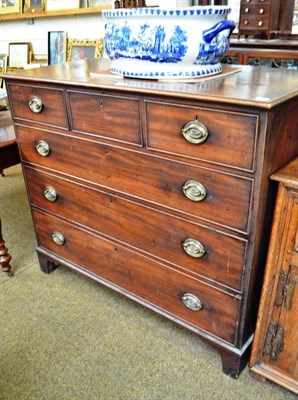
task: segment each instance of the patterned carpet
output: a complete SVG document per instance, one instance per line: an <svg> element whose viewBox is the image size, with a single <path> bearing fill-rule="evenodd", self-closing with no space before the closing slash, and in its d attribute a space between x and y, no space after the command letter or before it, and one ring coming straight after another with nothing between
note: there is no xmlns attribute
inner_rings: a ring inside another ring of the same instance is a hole
<svg viewBox="0 0 298 400"><path fill-rule="evenodd" d="M48 276L40 271L35 251L36 242L20 165L6 170L6 176L0 179L0 206L4 238L12 256L13 278L0 273L0 400L204 400L295 400L295 395L270 382L262 383L250 375L247 367L236 381L221 373L221 362L218 354L194 335L123 297L65 268L60 268Z"/></svg>

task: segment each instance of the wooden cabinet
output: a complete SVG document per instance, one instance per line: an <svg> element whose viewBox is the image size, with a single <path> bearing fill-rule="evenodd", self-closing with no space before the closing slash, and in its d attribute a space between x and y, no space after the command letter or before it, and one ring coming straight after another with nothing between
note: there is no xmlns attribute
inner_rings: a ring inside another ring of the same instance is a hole
<svg viewBox="0 0 298 400"><path fill-rule="evenodd" d="M233 64L257 66L264 66L272 68L280 68L298 70L298 40L292 40L278 39L269 41L265 40L244 40L242 39L238 40L232 39L231 42L230 47L226 55L222 61L225 64Z"/></svg>
<svg viewBox="0 0 298 400"><path fill-rule="evenodd" d="M190 330L213 345L221 354L224 372L236 378L247 361L252 341L264 262L274 201L274 189L268 178L270 174L297 154L298 144L296 138L298 91L293 90L297 76L291 71L269 71L240 66L240 71L227 77L199 81L195 84L128 79L101 74L108 66L104 60L85 60L83 62L54 65L33 71L25 70L6 75L6 82L38 243L37 251L42 271L50 272L60 265L74 269L134 300Z"/></svg>
<svg viewBox="0 0 298 400"><path fill-rule="evenodd" d="M240 0L240 13L238 39L241 35L250 36L262 36L269 39L273 36L279 35L280 36L287 36L291 35L293 23L295 0Z"/></svg>
<svg viewBox="0 0 298 400"><path fill-rule="evenodd" d="M241 0L240 9L239 31L238 36L239 37L242 35L254 35L262 33L266 34L268 40L272 34L276 34L278 29L279 13L280 4L280 0Z"/></svg>
<svg viewBox="0 0 298 400"><path fill-rule="evenodd" d="M298 157L290 163L271 176L273 180L279 182L278 194L268 256L256 331L250 364L252 371L259 376L267 378L289 389L298 394L298 273Z"/></svg>

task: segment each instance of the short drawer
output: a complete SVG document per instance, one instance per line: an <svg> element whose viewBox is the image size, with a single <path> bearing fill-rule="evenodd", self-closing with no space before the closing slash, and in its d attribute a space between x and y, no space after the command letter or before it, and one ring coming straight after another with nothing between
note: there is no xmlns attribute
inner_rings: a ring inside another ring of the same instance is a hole
<svg viewBox="0 0 298 400"><path fill-rule="evenodd" d="M168 104L146 101L146 114L147 136L148 148L157 151L173 154L181 155L192 158L251 171L254 169L255 151L258 128L258 116L250 114L223 111L215 109L205 109L198 107L187 107L180 105ZM203 124L207 131L207 139L203 134L199 124Z"/></svg>
<svg viewBox="0 0 298 400"><path fill-rule="evenodd" d="M58 88L47 88L39 86L8 83L13 116L16 122L27 121L45 125L58 127L64 129L69 129L68 121L63 90Z"/></svg>
<svg viewBox="0 0 298 400"><path fill-rule="evenodd" d="M186 221L107 193L48 174L40 171L25 167L25 173L30 199L32 204L81 225L97 231L104 235L134 247L138 251L151 254L178 268L197 276L216 281L240 292L247 242Z"/></svg>
<svg viewBox="0 0 298 400"><path fill-rule="evenodd" d="M176 271L137 253L96 235L87 232L49 215L33 210L33 214L39 247L48 250L61 258L102 279L106 284L111 283L125 294L132 294L138 301L142 300L156 307L158 311L181 323L203 330L226 341L234 344L240 302L240 298L214 288L184 274ZM184 300L188 306L181 300L185 294L189 294L193 297ZM199 310L187 308L192 305Z"/></svg>
<svg viewBox="0 0 298 400"><path fill-rule="evenodd" d="M241 0L241 4L242 6L245 5L252 5L252 4L261 6L265 4L269 4L269 5L276 0Z"/></svg>
<svg viewBox="0 0 298 400"><path fill-rule="evenodd" d="M148 155L143 152L136 152L101 144L95 142L25 127L16 126L17 135L21 153L21 157L24 162L34 163L70 176L75 176L83 180L93 182L110 191L116 191L159 205L172 211L182 212L192 220L197 218L233 228L244 232L248 231L252 190L252 180L233 175L224 174L219 171L196 167ZM40 155L36 148L43 151L45 146L49 149L46 156Z"/></svg>
<svg viewBox="0 0 298 400"><path fill-rule="evenodd" d="M72 125L74 131L91 134L97 136L138 145L142 145L142 133L140 119L139 100L134 98L107 95L103 93L85 93L72 91L68 91L71 114Z"/></svg>
<svg viewBox="0 0 298 400"><path fill-rule="evenodd" d="M271 4L250 4L245 4L241 6L241 16L245 18L247 15L247 17L252 16L250 17L257 18L258 16L265 17L269 17L271 8L270 5Z"/></svg>

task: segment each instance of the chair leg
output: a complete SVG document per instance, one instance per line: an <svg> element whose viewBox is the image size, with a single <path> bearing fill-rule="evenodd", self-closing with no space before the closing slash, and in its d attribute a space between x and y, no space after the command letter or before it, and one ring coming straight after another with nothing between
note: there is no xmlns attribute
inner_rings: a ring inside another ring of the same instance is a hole
<svg viewBox="0 0 298 400"><path fill-rule="evenodd" d="M2 269L2 271L6 273L7 275L12 276L13 274L12 270L11 269L10 260L11 262L12 257L9 255L8 250L5 246L5 242L2 236L1 221L1 217L0 219L0 265Z"/></svg>

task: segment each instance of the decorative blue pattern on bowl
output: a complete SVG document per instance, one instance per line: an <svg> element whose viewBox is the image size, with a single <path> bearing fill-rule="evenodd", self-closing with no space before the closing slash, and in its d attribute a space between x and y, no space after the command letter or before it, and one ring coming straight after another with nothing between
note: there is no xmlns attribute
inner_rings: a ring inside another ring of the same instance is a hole
<svg viewBox="0 0 298 400"><path fill-rule="evenodd" d="M131 17L140 16L160 16L160 15L173 17L174 16L186 16L205 15L210 14L222 15L227 15L231 12L231 8L223 6L215 7L217 6L211 6L209 7L206 6L202 7L191 7L181 8L165 9L161 9L157 7L151 8L150 7L144 8L134 8L109 10L105 10L101 13L107 18Z"/></svg>
<svg viewBox="0 0 298 400"><path fill-rule="evenodd" d="M205 7L192 7L171 9L153 8L120 9L103 11L103 13L107 20L104 39L105 52L113 62L110 69L114 73L134 78L165 79L199 77L219 73L222 69L220 61L225 54L229 46L229 38L235 26L234 22L225 20L231 8L223 6Z"/></svg>

